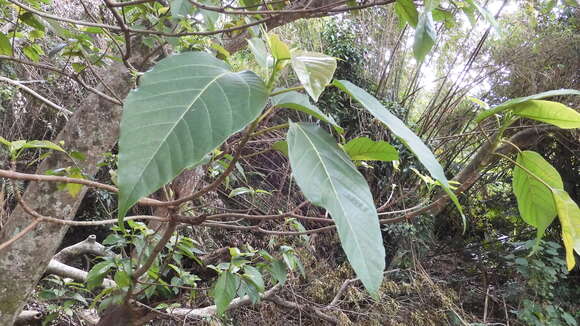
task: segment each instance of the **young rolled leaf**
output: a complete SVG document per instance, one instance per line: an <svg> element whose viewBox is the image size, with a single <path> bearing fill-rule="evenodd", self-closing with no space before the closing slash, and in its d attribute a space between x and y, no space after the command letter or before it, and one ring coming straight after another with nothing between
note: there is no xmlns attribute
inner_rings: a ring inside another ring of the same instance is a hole
<svg viewBox="0 0 580 326"><path fill-rule="evenodd" d="M291 56L290 51L288 47L284 42L279 39L278 35L272 34L271 34L268 39L270 50L271 53L274 58L279 61L284 60L289 60Z"/></svg>
<svg viewBox="0 0 580 326"><path fill-rule="evenodd" d="M289 158L295 180L307 199L314 204L322 207L329 211L336 224L338 233L343 248L351 265L367 290L372 294L376 294L383 279L383 271L385 267L385 254L376 210L370 190L366 181L353 164L344 151L339 148L332 136L319 127L311 124L291 123L288 133L288 140Z"/></svg>
<svg viewBox="0 0 580 326"><path fill-rule="evenodd" d="M295 91L291 91L275 96L271 97L272 106L277 107L284 108L288 108L303 112L332 125L339 133L343 133L344 129L338 125L332 117L325 114L317 107L311 104L309 98L305 95L301 93Z"/></svg>
<svg viewBox="0 0 580 326"><path fill-rule="evenodd" d="M515 115L551 124L559 127L563 129L567 129L580 128L580 113L569 107L563 104L556 102L540 100L530 100L522 103L516 104L512 108Z"/></svg>
<svg viewBox="0 0 580 326"><path fill-rule="evenodd" d="M507 110L511 109L514 105L526 102L526 101L543 99L544 98L556 96L571 95L580 95L580 91L571 89L561 89L557 90L553 90L540 93L529 96L512 99L501 104L489 110L481 112L476 118L476 123L478 123L489 117Z"/></svg>
<svg viewBox="0 0 580 326"><path fill-rule="evenodd" d="M357 160L388 161L398 160L399 156L397 150L390 144L384 141L375 141L367 137L359 137L351 140L343 146L343 148L352 160Z"/></svg>
<svg viewBox="0 0 580 326"><path fill-rule="evenodd" d="M128 209L142 197L151 194L179 174L183 169L194 166L230 136L244 128L259 115L266 103L267 93L262 79L252 72L246 71L237 73L231 72L226 64L206 53L190 52L173 56L160 61L153 69L142 76L139 88L129 94L125 101L120 131L118 180L119 186L119 218L124 217Z"/></svg>
<svg viewBox="0 0 580 326"><path fill-rule="evenodd" d="M316 103L320 95L331 81L337 66L336 59L333 57L318 53L297 50L292 52L291 64L294 71L307 92Z"/></svg>
<svg viewBox="0 0 580 326"><path fill-rule="evenodd" d="M537 228L537 241L542 238L546 229L552 222L557 214L551 190L545 184L538 180L538 178L553 188L558 189L563 189L563 184L562 179L556 169L539 154L532 151L524 151L518 154L516 161L519 165L514 166L513 177L513 189L517 202L519 211L522 218L525 222Z"/></svg>
<svg viewBox="0 0 580 326"><path fill-rule="evenodd" d="M565 190L561 189L553 189L552 191L562 229L562 237L566 251L566 259L568 270L572 270L575 266L574 251L580 255L580 210L578 206Z"/></svg>

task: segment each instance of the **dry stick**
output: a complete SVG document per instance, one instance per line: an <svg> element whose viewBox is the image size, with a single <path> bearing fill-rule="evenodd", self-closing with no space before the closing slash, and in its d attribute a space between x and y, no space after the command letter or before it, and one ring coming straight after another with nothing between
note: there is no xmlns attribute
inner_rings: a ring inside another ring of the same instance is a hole
<svg viewBox="0 0 580 326"><path fill-rule="evenodd" d="M43 96L26 86L20 82L1 76L0 77L0 81L3 81L15 86L25 91L37 99L43 102L49 106L64 114L68 116L72 115L72 112L52 102Z"/></svg>
<svg viewBox="0 0 580 326"><path fill-rule="evenodd" d="M330 303L323 309L330 309L337 305L340 298L344 292L351 285L361 280L358 278L353 278L355 279L351 279L345 280L337 292L331 303ZM401 271L400 269L392 269L394 270L385 271L384 270L383 275Z"/></svg>
<svg viewBox="0 0 580 326"><path fill-rule="evenodd" d="M73 80L89 91L100 97L101 97L115 104L122 105L122 102L88 85L77 76L66 72L56 67L44 64L36 63L21 59L9 56L4 55L0 55L0 59L8 60L19 63L54 72L63 76L65 76Z"/></svg>
<svg viewBox="0 0 580 326"><path fill-rule="evenodd" d="M134 33L156 35L172 37L187 36L208 36L237 31L261 24L269 21L279 16L271 16L266 18L242 25L213 31L199 32L170 33L152 30L148 30L129 28L125 29L129 32ZM46 12L32 8L15 0L7 0L11 3L25 10L45 18L65 22L84 26L104 28L113 31L124 32L122 28L118 26L77 20L62 17L50 14Z"/></svg>

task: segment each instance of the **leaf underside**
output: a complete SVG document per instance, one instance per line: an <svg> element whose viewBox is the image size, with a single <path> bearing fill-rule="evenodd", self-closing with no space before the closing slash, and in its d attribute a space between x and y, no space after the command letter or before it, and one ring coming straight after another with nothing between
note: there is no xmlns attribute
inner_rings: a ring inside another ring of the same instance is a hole
<svg viewBox="0 0 580 326"><path fill-rule="evenodd" d="M385 254L377 215L372 196L366 181L350 160L344 151L340 149L331 135L327 133L321 128L311 124L297 123L290 123L288 134L288 143L289 157L294 177L299 187L309 201L328 210L336 224L341 243L351 265L364 285L371 294L376 294L382 281L385 264L384 258Z"/></svg>
<svg viewBox="0 0 580 326"><path fill-rule="evenodd" d="M266 103L267 93L263 81L253 72L245 71L237 73L231 72L226 64L206 53L198 52L189 52L167 58L159 62L153 69L142 76L139 88L129 94L125 101L119 145L119 167L118 171L119 195L119 219L126 215L127 210L141 198L150 194L176 177L183 169L193 167L230 136L244 128L259 115Z"/></svg>

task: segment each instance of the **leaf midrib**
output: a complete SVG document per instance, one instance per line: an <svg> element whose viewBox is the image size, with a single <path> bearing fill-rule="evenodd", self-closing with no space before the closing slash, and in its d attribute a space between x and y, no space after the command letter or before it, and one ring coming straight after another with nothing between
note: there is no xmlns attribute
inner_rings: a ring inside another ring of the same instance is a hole
<svg viewBox="0 0 580 326"><path fill-rule="evenodd" d="M189 112L192 105L197 102L203 93L212 85L219 79L231 72L226 70L214 78L205 86L199 90L199 92L187 106L185 106L186 108L166 134L150 157L146 164L142 165L144 166L139 173L141 176L145 170L146 171L156 156L162 146L167 140L168 136L172 134L174 129L188 112ZM138 183L134 183L132 188L131 188L128 195L132 195L134 190L137 186ZM230 106L230 112L231 110L231 104ZM166 70L161 72L168 71Z"/></svg>
<svg viewBox="0 0 580 326"><path fill-rule="evenodd" d="M308 135L302 128L299 124L295 124L298 128L303 134L311 145L315 152L322 166L327 177L330 182L333 192L337 200L339 197L331 177L319 151L317 149L315 145L308 136ZM351 225L346 217L344 213L342 215L352 234L356 234L353 229ZM355 241L357 247L360 253L364 253L360 246L359 241ZM340 200L337 201L340 206L343 213L345 210ZM367 267L368 270L368 265L365 259L361 259Z"/></svg>

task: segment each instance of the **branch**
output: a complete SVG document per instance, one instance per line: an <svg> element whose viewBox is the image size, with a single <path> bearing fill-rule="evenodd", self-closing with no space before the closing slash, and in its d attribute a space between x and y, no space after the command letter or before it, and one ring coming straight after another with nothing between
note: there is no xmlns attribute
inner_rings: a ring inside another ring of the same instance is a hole
<svg viewBox="0 0 580 326"><path fill-rule="evenodd" d="M64 248L55 255L53 259L62 263L66 263L81 255L87 254L91 254L97 256L112 256L112 253L106 249L106 247L96 241L96 235L90 235L84 240L71 246Z"/></svg>
<svg viewBox="0 0 580 326"><path fill-rule="evenodd" d="M64 114L68 116L72 115L72 112L52 102L43 96L26 86L20 82L1 76L0 77L0 81L3 81L15 86L25 91L37 99L43 102L49 106Z"/></svg>
<svg viewBox="0 0 580 326"><path fill-rule="evenodd" d="M34 310L24 310L16 317L15 324L13 325L17 326L24 325L28 325L33 323L37 323L41 320L42 316L42 312Z"/></svg>
<svg viewBox="0 0 580 326"><path fill-rule="evenodd" d="M54 259L52 259L49 263L45 273L57 275L70 278L79 282L86 282L87 280L88 272L82 270L62 263ZM107 278L103 280L103 287L108 288L117 287L116 283L112 280Z"/></svg>

